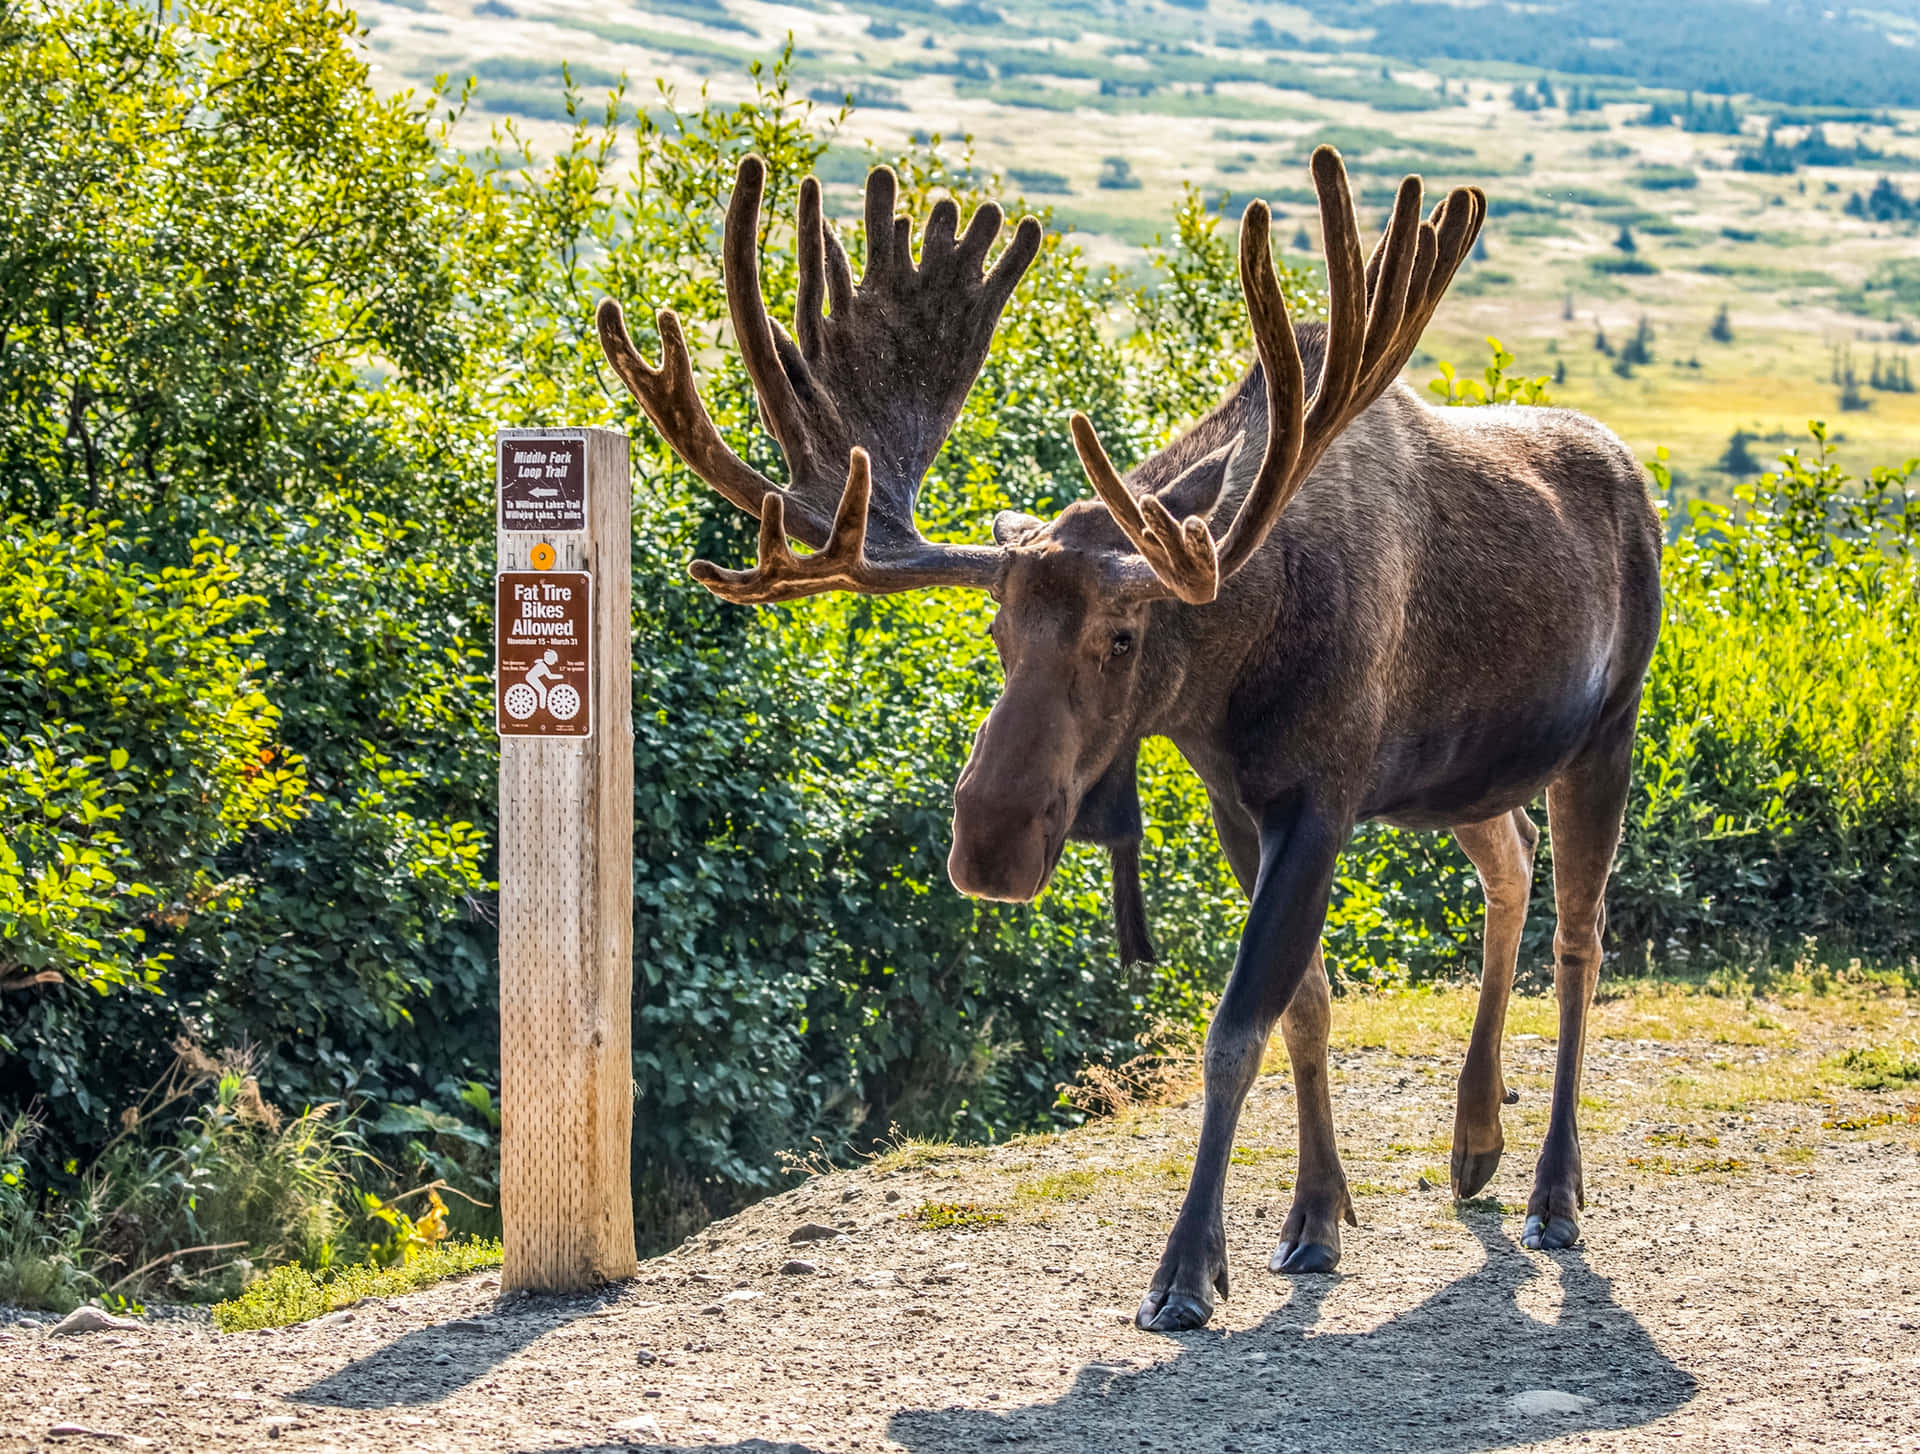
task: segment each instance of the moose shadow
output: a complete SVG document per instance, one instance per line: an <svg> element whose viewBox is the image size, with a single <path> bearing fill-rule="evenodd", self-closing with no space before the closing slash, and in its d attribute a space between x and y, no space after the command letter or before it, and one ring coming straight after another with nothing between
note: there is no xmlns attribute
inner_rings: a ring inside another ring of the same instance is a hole
<svg viewBox="0 0 1920 1454"><path fill-rule="evenodd" d="M284 1395L289 1401L365 1410L407 1407L433 1403L478 1380L541 1337L593 1311L592 1307L565 1299L540 1299L507 1315L496 1313L463 1317L411 1331L320 1380Z"/></svg>
<svg viewBox="0 0 1920 1454"><path fill-rule="evenodd" d="M1543 1322L1522 1307L1521 1291L1545 1276L1536 1260L1520 1251L1494 1217L1470 1214L1466 1221L1487 1254L1481 1267L1365 1332L1312 1333L1337 1278L1290 1279L1288 1300L1253 1329L1229 1334L1206 1329L1177 1336L1178 1355L1148 1367L1096 1362L1084 1368L1069 1391L1054 1401L1000 1411L961 1407L901 1410L890 1419L887 1434L914 1454L975 1454L988 1447L1022 1445L1040 1452L1160 1448L1242 1454L1319 1450L1478 1454L1563 1435L1602 1432L1652 1423L1691 1401L1697 1381L1665 1355L1578 1250L1549 1254L1559 1269L1562 1296L1558 1322ZM472 1379L576 1314L555 1310L506 1320L498 1334L472 1334L474 1355L443 1367L425 1363L452 1335L446 1325L420 1330L291 1397L346 1407L373 1408L430 1402ZM815 1445L751 1438L731 1444L699 1444L703 1454L822 1454ZM686 1449L680 1442L648 1443L629 1439L556 1448L529 1445L526 1454L588 1454L592 1451ZM1542 1391L1571 1396L1556 1413L1513 1400Z"/></svg>
<svg viewBox="0 0 1920 1454"><path fill-rule="evenodd" d="M967 1408L901 1411L889 1424L889 1436L917 1454L948 1454L1013 1443L1048 1450L1180 1447L1184 1450L1265 1451L1338 1448L1343 1451L1480 1451L1650 1423L1689 1402L1696 1380L1667 1358L1578 1250L1557 1254L1564 1297L1558 1323L1543 1323L1521 1307L1520 1289L1545 1276L1489 1216L1469 1216L1468 1223L1488 1254L1482 1267L1364 1333L1311 1334L1335 1278L1292 1279L1290 1299L1253 1329L1229 1336L1208 1330L1179 1336L1180 1355L1142 1370L1097 1362L1082 1370L1071 1390L1056 1401L1001 1412ZM1545 1413L1519 1396L1544 1390L1573 1395L1566 1413Z"/></svg>

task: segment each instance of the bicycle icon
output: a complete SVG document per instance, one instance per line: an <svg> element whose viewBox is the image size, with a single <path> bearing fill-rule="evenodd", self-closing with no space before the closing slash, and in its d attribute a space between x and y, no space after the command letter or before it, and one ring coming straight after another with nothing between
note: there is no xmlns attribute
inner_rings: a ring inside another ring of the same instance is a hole
<svg viewBox="0 0 1920 1454"><path fill-rule="evenodd" d="M508 687L503 696L503 706L508 715L516 721L524 721L542 707L557 721L569 721L577 715L582 705L581 696L575 688L557 679L557 674L549 669L559 661L559 652L549 648L520 681Z"/></svg>

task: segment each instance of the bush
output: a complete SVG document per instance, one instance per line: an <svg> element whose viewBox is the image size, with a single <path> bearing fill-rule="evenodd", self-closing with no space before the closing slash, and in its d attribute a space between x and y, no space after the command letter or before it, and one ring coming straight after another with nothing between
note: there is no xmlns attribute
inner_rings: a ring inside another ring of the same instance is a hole
<svg viewBox="0 0 1920 1454"><path fill-rule="evenodd" d="M305 810L302 762L277 744L278 712L259 688L258 630L244 619L260 601L232 588L241 577L236 548L204 535L184 541L184 565L155 564L153 538L130 536L122 524L74 508L59 511L43 526L15 516L0 535L0 989L37 983L91 990L156 987L167 956L151 941L154 932L225 923L247 892L246 882L224 873L220 856L250 833L286 827ZM45 1059L51 1094L86 1096L87 1078ZM36 1059L36 1048L0 1034L0 1050Z"/></svg>

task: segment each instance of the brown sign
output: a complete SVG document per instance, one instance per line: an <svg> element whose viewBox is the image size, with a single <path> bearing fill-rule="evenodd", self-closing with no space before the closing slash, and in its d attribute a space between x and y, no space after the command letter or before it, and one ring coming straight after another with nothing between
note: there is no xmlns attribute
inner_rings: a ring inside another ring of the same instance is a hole
<svg viewBox="0 0 1920 1454"><path fill-rule="evenodd" d="M586 530L586 439L550 436L503 437L499 439L498 523L500 530L548 534Z"/></svg>
<svg viewBox="0 0 1920 1454"><path fill-rule="evenodd" d="M498 732L503 736L591 737L591 575L581 571L507 571L496 576L496 719Z"/></svg>

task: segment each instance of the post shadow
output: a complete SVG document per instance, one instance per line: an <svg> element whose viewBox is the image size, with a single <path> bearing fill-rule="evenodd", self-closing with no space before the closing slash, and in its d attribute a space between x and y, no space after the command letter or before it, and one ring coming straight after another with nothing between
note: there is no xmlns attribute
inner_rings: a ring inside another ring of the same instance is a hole
<svg viewBox="0 0 1920 1454"><path fill-rule="evenodd" d="M492 1370L541 1337L595 1310L601 1304L578 1298L537 1299L505 1314L497 1309L485 1315L469 1315L408 1332L387 1345L286 1396L289 1402L368 1410L407 1407L433 1403L488 1375ZM449 1364L434 1362L440 1354L451 1355Z"/></svg>
<svg viewBox="0 0 1920 1454"><path fill-rule="evenodd" d="M1651 1423L1689 1402L1697 1381L1665 1356L1578 1249L1549 1255L1560 1265L1564 1298L1558 1323L1543 1323L1521 1309L1518 1292L1543 1274L1492 1216L1468 1214L1467 1223L1487 1253L1482 1266L1366 1333L1311 1334L1335 1278L1307 1276L1290 1280L1290 1299L1255 1328L1230 1336L1208 1329L1178 1336L1180 1356L1141 1371L1095 1362L1058 1401L1003 1412L963 1408L905 1410L893 1417L888 1434L916 1454L955 1454L991 1444L1022 1444L1038 1449L1166 1448L1229 1451L1323 1450L1476 1454L1567 1433L1600 1432ZM1543 1417L1515 1412L1507 1401L1522 1391L1543 1389L1573 1394L1590 1401L1579 1413Z"/></svg>

